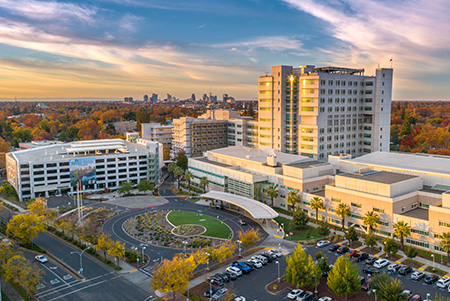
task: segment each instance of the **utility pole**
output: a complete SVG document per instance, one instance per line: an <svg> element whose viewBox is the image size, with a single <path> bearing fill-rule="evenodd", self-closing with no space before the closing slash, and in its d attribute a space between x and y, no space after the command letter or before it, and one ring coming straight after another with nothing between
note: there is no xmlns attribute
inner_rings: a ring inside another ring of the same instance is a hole
<svg viewBox="0 0 450 301"><path fill-rule="evenodd" d="M82 205L81 188L81 181L78 181L77 186L77 192L76 197L77 195L77 202L78 220L78 225L82 225L83 216Z"/></svg>

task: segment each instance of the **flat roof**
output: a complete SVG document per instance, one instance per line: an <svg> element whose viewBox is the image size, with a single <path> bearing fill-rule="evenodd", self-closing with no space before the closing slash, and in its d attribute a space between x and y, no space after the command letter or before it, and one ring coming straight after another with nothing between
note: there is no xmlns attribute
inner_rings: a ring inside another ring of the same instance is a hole
<svg viewBox="0 0 450 301"><path fill-rule="evenodd" d="M414 209L409 211L401 214L401 215L419 219L426 220L428 221L429 219L429 212L427 209L421 208L416 208Z"/></svg>
<svg viewBox="0 0 450 301"><path fill-rule="evenodd" d="M258 219L272 219L277 217L280 215L270 207L264 204L253 199L229 193L217 191L211 191L202 195L201 194L201 198L213 199L223 201L232 204L241 208L248 212L253 218Z"/></svg>
<svg viewBox="0 0 450 301"><path fill-rule="evenodd" d="M369 181L386 184L392 184L408 180L414 178L418 178L418 176L410 175L399 173L383 171L371 171L366 173L347 173L338 175L338 176L352 178Z"/></svg>
<svg viewBox="0 0 450 301"><path fill-rule="evenodd" d="M373 153L352 159L348 160L342 160L341 162L349 161L350 162L387 167L391 167L401 169L405 169L406 172L416 171L450 175L450 156L435 155L427 154L417 154L393 152L373 152Z"/></svg>
<svg viewBox="0 0 450 301"><path fill-rule="evenodd" d="M201 162L202 162L218 166L220 167L233 168L235 169L237 167L235 166L219 162L208 160L207 158L201 157L196 157L194 158L190 158Z"/></svg>
<svg viewBox="0 0 450 301"><path fill-rule="evenodd" d="M319 166L330 165L330 163L321 161L315 160L310 159L309 161L286 164L284 165L289 166L290 166L302 169L311 168L313 168Z"/></svg>

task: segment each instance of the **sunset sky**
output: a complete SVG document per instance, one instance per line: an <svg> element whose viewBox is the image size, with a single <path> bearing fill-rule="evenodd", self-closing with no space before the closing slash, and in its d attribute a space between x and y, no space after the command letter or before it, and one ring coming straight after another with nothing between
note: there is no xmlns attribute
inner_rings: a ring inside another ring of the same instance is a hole
<svg viewBox="0 0 450 301"><path fill-rule="evenodd" d="M394 78L394 99L450 100L450 2L446 0L423 1L321 0L117 0L67 1L0 0L0 98L102 97L121 98L131 96L139 99L145 94L158 93L163 98L167 92L179 98L211 92L220 96L225 92L239 99L257 98L257 81L259 76L269 72L272 65L329 65L345 67L365 68L367 76L373 74L377 66L390 67L389 59L393 56Z"/></svg>

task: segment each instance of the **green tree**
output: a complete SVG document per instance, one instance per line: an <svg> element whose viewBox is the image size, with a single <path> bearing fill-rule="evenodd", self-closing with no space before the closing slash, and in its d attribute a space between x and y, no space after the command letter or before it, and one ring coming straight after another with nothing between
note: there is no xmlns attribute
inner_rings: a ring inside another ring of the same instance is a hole
<svg viewBox="0 0 450 301"><path fill-rule="evenodd" d="M123 182L119 187L117 191L121 194L125 196L131 195L130 194L130 192L133 188L133 184L130 182Z"/></svg>
<svg viewBox="0 0 450 301"><path fill-rule="evenodd" d="M447 253L447 263L450 264L450 232L445 232L440 235L440 238L441 240L439 244L439 248L443 250L443 251Z"/></svg>
<svg viewBox="0 0 450 301"><path fill-rule="evenodd" d="M325 222L320 222L318 227L317 230L319 234L325 236L325 235L329 235L330 234L330 230L327 223Z"/></svg>
<svg viewBox="0 0 450 301"><path fill-rule="evenodd" d="M369 233L366 237L364 243L368 246L373 247L377 245L377 241L375 235L373 233Z"/></svg>
<svg viewBox="0 0 450 301"><path fill-rule="evenodd" d="M339 203L339 204L335 212L337 216L341 217L342 221L342 229L344 232L345 226L345 218L351 215L351 213L350 209L346 203Z"/></svg>
<svg viewBox="0 0 450 301"><path fill-rule="evenodd" d="M266 188L266 192L267 196L271 199L271 207L274 207L274 199L278 197L279 191L278 193L278 189L276 185L270 185Z"/></svg>
<svg viewBox="0 0 450 301"><path fill-rule="evenodd" d="M102 233L98 239L97 242L98 243L94 245L94 249L98 251L103 251L104 255L104 259L106 260L106 255L107 253L112 247L113 242L111 241L109 237Z"/></svg>
<svg viewBox="0 0 450 301"><path fill-rule="evenodd" d="M205 193L208 185L209 185L209 181L207 177L205 176L204 176L200 178L200 185L203 189L203 190Z"/></svg>
<svg viewBox="0 0 450 301"><path fill-rule="evenodd" d="M171 162L168 166L168 171L171 175L172 177L172 181L174 181L174 173L177 166L176 164L172 162L172 164Z"/></svg>
<svg viewBox="0 0 450 301"><path fill-rule="evenodd" d="M399 245L391 238L384 238L382 242L383 246L383 249L386 254L395 254L397 253L399 249Z"/></svg>
<svg viewBox="0 0 450 301"><path fill-rule="evenodd" d="M358 293L361 289L361 282L359 278L359 269L356 264L352 264L346 256L340 256L335 263L331 271L328 273L327 284L331 290L335 293L340 296L345 296L346 300L348 300L348 295Z"/></svg>
<svg viewBox="0 0 450 301"><path fill-rule="evenodd" d="M325 257L322 251L320 251L316 253L314 257L315 257L316 260L319 260Z"/></svg>
<svg viewBox="0 0 450 301"><path fill-rule="evenodd" d="M374 228L376 228L380 222L379 214L372 210L373 211L366 212L366 213L363 219L363 224L369 227L369 233L372 233Z"/></svg>
<svg viewBox="0 0 450 301"><path fill-rule="evenodd" d="M12 235L20 240L25 244L32 244L32 240L35 239L40 232L43 232L47 229L41 218L34 214L28 213L26 214L20 214L16 215L11 219L7 225L6 233Z"/></svg>
<svg viewBox="0 0 450 301"><path fill-rule="evenodd" d="M374 276L370 284L370 288L376 289L377 299L383 301L406 301L407 297L403 293L404 289L400 280L399 279L395 279L389 276L385 272Z"/></svg>
<svg viewBox="0 0 450 301"><path fill-rule="evenodd" d="M296 286L296 287L313 286L314 284L314 275L318 272L319 268L315 266L311 255L307 256L302 246L298 244L294 252L286 259L287 263L286 274L286 281Z"/></svg>
<svg viewBox="0 0 450 301"><path fill-rule="evenodd" d="M187 181L188 185L188 190L190 193L191 183L191 182L194 177L193 173L191 171L187 170L184 174L184 179Z"/></svg>
<svg viewBox="0 0 450 301"><path fill-rule="evenodd" d="M184 173L183 169L177 166L174 171L174 175L177 179L177 186L179 190L180 188L180 181L181 177L185 174Z"/></svg>
<svg viewBox="0 0 450 301"><path fill-rule="evenodd" d="M410 247L406 247L404 251L406 256L414 260L414 258L418 255L418 251L414 248Z"/></svg>
<svg viewBox="0 0 450 301"><path fill-rule="evenodd" d="M296 206L297 205L299 205L301 201L301 198L298 192L294 190L295 191L290 191L288 194L286 202L291 208L293 212L293 214Z"/></svg>
<svg viewBox="0 0 450 301"><path fill-rule="evenodd" d="M143 179L138 183L137 187L140 192L153 191L155 188L153 184L149 179Z"/></svg>
<svg viewBox="0 0 450 301"><path fill-rule="evenodd" d="M327 261L327 258L325 256L320 259L319 258L318 266L322 274L323 274L327 275L331 269Z"/></svg>
<svg viewBox="0 0 450 301"><path fill-rule="evenodd" d="M394 229L394 230L393 234L400 239L401 247L402 250L404 250L404 238L408 237L411 233L411 228L409 224L403 221L399 221L393 225Z"/></svg>
<svg viewBox="0 0 450 301"><path fill-rule="evenodd" d="M322 198L318 196L314 196L316 197L311 198L310 203L311 210L312 209L316 211L316 224L318 221L318 210L320 209L324 210L325 208L324 203Z"/></svg>
<svg viewBox="0 0 450 301"><path fill-rule="evenodd" d="M349 242L353 242L358 240L358 233L356 231L355 227L351 226L345 232L345 237Z"/></svg>
<svg viewBox="0 0 450 301"><path fill-rule="evenodd" d="M309 219L307 213L306 213L302 210L299 208L298 208L294 211L293 215L293 219L292 217L291 223L297 227L302 227L306 225L308 223Z"/></svg>
<svg viewBox="0 0 450 301"><path fill-rule="evenodd" d="M176 165L182 169L184 171L187 169L188 165L188 159L186 155L184 150L180 150L177 154L175 158L176 161Z"/></svg>

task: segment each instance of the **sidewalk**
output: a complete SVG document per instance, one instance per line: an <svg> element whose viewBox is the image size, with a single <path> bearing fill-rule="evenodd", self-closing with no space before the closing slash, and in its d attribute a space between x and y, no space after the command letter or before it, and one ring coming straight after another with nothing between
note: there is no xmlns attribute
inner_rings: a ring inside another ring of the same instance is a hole
<svg viewBox="0 0 450 301"><path fill-rule="evenodd" d="M0 201L5 202L3 203L7 204L12 207L16 208L19 212L23 212L27 211L27 210L18 205L16 205L16 204L9 201L1 197L0 196Z"/></svg>
<svg viewBox="0 0 450 301"><path fill-rule="evenodd" d="M15 300L20 301L24 300L10 284L6 282L5 281L2 277L1 279L0 277L1 289L6 296L11 300Z"/></svg>

